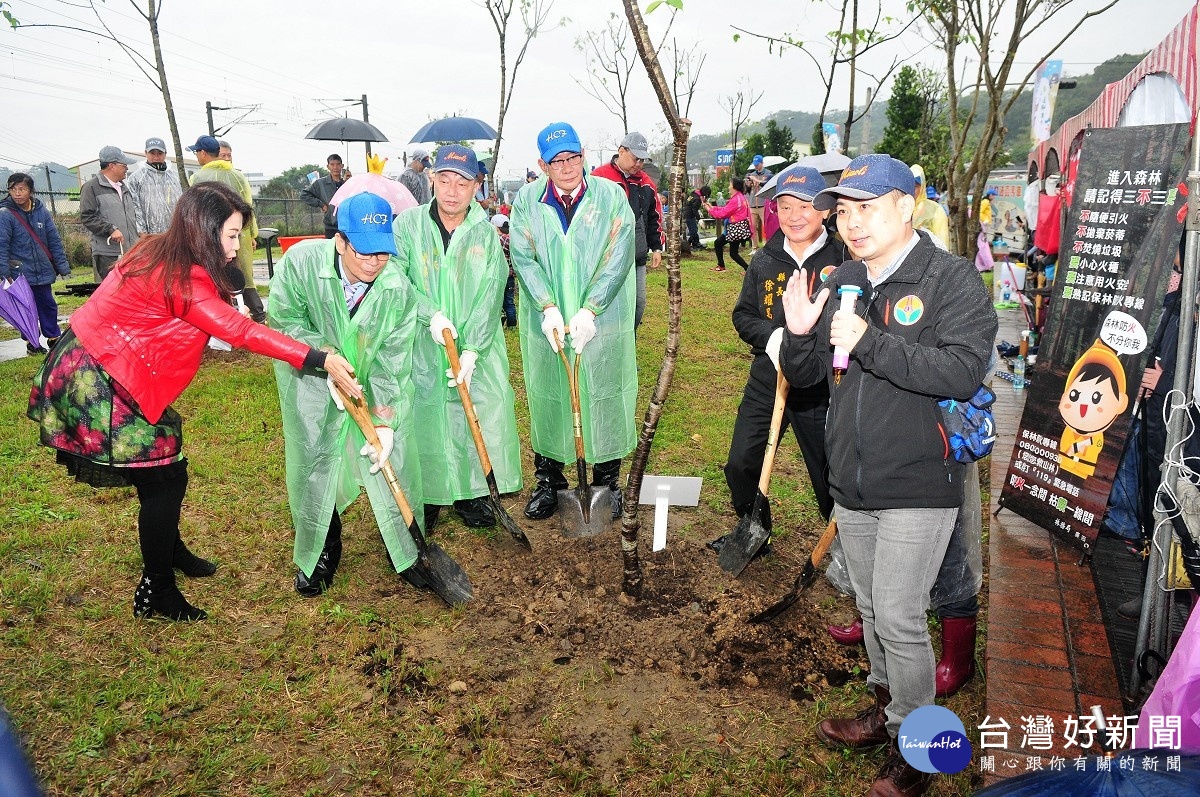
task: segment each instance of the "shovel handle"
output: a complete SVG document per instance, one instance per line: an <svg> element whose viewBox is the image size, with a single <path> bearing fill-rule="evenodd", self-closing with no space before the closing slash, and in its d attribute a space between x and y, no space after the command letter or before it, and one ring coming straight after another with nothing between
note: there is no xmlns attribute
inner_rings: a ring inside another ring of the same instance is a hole
<svg viewBox="0 0 1200 797"><path fill-rule="evenodd" d="M378 453L382 447L369 412L363 398L353 398L337 387L342 398L346 411L354 420L362 432L368 444L372 445ZM382 464L381 471L400 509L404 522L411 527L414 521L414 513L401 488L394 470L390 462L386 461Z"/></svg>
<svg viewBox="0 0 1200 797"><path fill-rule="evenodd" d="M831 518L826 529L821 536L810 557L810 561L813 566L818 566L826 554L833 541L837 534L837 524L835 518Z"/></svg>
<svg viewBox="0 0 1200 797"><path fill-rule="evenodd" d="M767 496L782 424L782 420L789 390L789 385L781 371L778 371L774 403L771 421L758 488L762 495Z"/></svg>
<svg viewBox="0 0 1200 797"><path fill-rule="evenodd" d="M465 383L458 382L456 386L462 403L481 463L482 469L485 474L490 473L492 468L481 429L480 423L473 402L470 397L469 390ZM449 329L443 329L443 337L446 353L449 360L454 377L457 381L461 368L459 356L454 339Z"/></svg>
<svg viewBox="0 0 1200 797"><path fill-rule="evenodd" d="M574 372L566 355L564 345L556 330L554 333L555 341L558 345L558 353L565 369L567 377L572 409L574 440L578 460L585 460L585 453L582 429L580 397L578 391L578 372L580 357L578 352L575 357Z"/></svg>

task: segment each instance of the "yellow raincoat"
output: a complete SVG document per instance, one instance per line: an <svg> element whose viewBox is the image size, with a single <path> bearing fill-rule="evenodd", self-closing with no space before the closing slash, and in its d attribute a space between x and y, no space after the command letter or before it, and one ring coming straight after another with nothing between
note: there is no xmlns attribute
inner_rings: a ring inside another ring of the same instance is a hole
<svg viewBox="0 0 1200 797"><path fill-rule="evenodd" d="M413 289L394 260L382 271L350 317L336 263L334 240L304 241L289 249L277 268L269 299L269 325L315 348L334 348L354 366L375 423L395 429L394 448L390 460L419 524L423 524L420 466L413 430L414 419L411 356L416 320ZM418 552L382 473L369 474L370 461L358 453L366 441L352 417L332 404L324 372L298 370L278 361L275 369L284 428L287 486L295 531L294 562L306 575L314 572L335 506L342 513L365 487L382 537L398 572L414 564Z"/></svg>
<svg viewBox="0 0 1200 797"><path fill-rule="evenodd" d="M421 461L425 502L447 506L454 501L485 496L489 491L457 388L447 386L446 370L450 367L445 348L434 341L428 330L431 317L440 310L458 330L456 345L460 353L473 350L479 358L469 387L500 493L517 492L522 487L520 453L506 345L500 323L501 303L509 271L498 234L479 205L472 202L466 218L453 234L444 252L441 233L430 214L435 205L422 205L399 213L393 224L400 265L415 289L417 327L413 348L412 381L415 393L415 435Z"/></svg>
<svg viewBox="0 0 1200 797"><path fill-rule="evenodd" d="M941 241L943 248L949 250L949 230L947 214L940 204L928 198L925 189L925 174L923 168L917 164L910 169L920 181L915 199L915 207L913 217L913 225L915 229L926 231Z"/></svg>
<svg viewBox="0 0 1200 797"><path fill-rule="evenodd" d="M189 185L210 181L222 183L234 190L253 208L254 204L251 188L246 177L229 162L224 160L213 160L206 164L189 178ZM247 287L255 287L253 266L254 252L254 243L258 235L258 227L253 215L242 230L240 237L240 246L236 261L239 269L245 277Z"/></svg>
<svg viewBox="0 0 1200 797"><path fill-rule="evenodd" d="M521 288L520 339L531 424L531 444L536 453L564 462L576 460L569 388L562 363L541 332L542 310L556 304L566 322L583 306L596 313L596 337L585 347L580 366L580 394L586 458L590 464L625 457L636 444L635 416L637 393L636 354L634 332L635 289L633 236L635 224L627 197L619 185L604 179L588 179L566 233L558 204L550 195L546 176L519 189L510 217L510 255ZM566 352L573 365L574 353L568 336Z"/></svg>

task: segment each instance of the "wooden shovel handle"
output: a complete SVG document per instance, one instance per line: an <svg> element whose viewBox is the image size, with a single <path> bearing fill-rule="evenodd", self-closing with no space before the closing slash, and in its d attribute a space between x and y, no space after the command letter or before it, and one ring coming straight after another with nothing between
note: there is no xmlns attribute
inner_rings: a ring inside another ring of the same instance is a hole
<svg viewBox="0 0 1200 797"><path fill-rule="evenodd" d="M764 454L764 461L758 487L763 496L768 495L768 490L780 434L785 407L789 389L789 385L781 371L777 371L777 383L771 422L766 448Z"/></svg>
<svg viewBox="0 0 1200 797"><path fill-rule="evenodd" d="M490 473L492 468L482 433L481 426L466 384L459 382L456 386L470 427L484 474ZM457 381L461 368L459 356L454 339L449 329L443 329L443 337L446 351L454 377Z"/></svg>
<svg viewBox="0 0 1200 797"><path fill-rule="evenodd" d="M566 355L563 342L555 329L554 335L555 341L558 345L558 353L565 369L567 376L572 408L574 437L577 459L585 459L585 451L582 431L581 408L578 386L578 372L580 357L576 353L574 372Z"/></svg>
<svg viewBox="0 0 1200 797"><path fill-rule="evenodd" d="M831 518L826 529L820 538L811 555L810 560L814 566L819 565L827 552L837 534L837 524L835 518Z"/></svg>
<svg viewBox="0 0 1200 797"><path fill-rule="evenodd" d="M349 396L339 386L338 391L342 398L346 411L355 421L366 438L366 442L374 447L378 453L382 447L364 399L356 399ZM382 465L381 470L399 506L404 522L411 527L414 520L414 513L401 488L394 470L389 462L385 461Z"/></svg>

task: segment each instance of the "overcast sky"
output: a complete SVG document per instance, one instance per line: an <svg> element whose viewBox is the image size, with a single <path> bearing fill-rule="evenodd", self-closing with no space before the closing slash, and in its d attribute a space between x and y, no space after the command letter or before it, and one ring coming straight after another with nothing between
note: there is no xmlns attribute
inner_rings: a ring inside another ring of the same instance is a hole
<svg viewBox="0 0 1200 797"><path fill-rule="evenodd" d="M305 0L163 0L160 26L168 76L184 146L206 131L205 101L221 106L261 106L228 133L239 169L271 175L340 150L354 170L363 171L363 146L305 141L305 132L328 113L361 115L361 108L326 99L368 96L370 119L391 139L374 150L390 158L388 172L397 171L411 136L428 120L452 114L476 116L495 124L498 106L498 44L488 13L473 0L361 0L343 4ZM148 136L170 137L160 97L117 46L92 34L34 28L0 31L0 163L15 168L49 159L71 166L93 159L104 144L139 152ZM698 42L708 56L692 106L693 133L718 133L729 128L719 100L741 89L763 94L753 118L782 109L818 111L824 89L812 62L800 52L770 53L765 43L744 36L735 44L730 20L752 31L781 32L817 39L837 25L830 2L798 0L686 0L671 32L681 42ZM586 30L599 30L610 13L622 13L619 0L556 0L551 15L563 24L535 39L523 64L505 128L500 170L503 176L536 166L535 133L551 120L571 121L589 150L610 149L621 134L620 121L574 82L586 79L585 60L574 44ZM1058 52L1068 74L1082 74L1112 55L1151 49L1181 20L1195 0L1122 0L1112 11L1092 21ZM83 1L12 0L12 9L22 22L96 26ZM630 91L631 125L656 141L664 140L661 112L639 65ZM126 0L108 0L103 11L111 27L149 56L147 29ZM881 72L894 55L938 67L940 55L914 29L866 65ZM1030 69L1057 36L1048 30L1018 55L1019 65ZM1099 7L1103 0L1077 0L1060 19L1073 22L1083 10ZM903 0L880 0L884 12L903 17ZM668 15L665 6L647 17L660 34ZM233 121L242 111L216 112L217 127ZM846 88L838 85L831 106L847 107Z"/></svg>

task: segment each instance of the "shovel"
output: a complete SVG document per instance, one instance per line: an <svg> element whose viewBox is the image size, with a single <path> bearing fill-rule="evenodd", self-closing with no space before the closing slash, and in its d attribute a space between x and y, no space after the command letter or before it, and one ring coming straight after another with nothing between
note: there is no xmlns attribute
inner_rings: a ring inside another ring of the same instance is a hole
<svg viewBox="0 0 1200 797"><path fill-rule="evenodd" d="M797 600L800 594L816 580L819 572L817 568L837 534L836 519L831 519L800 574L796 579L791 590L774 604L750 618L748 623L759 624L771 621L789 609Z"/></svg>
<svg viewBox="0 0 1200 797"><path fill-rule="evenodd" d="M473 437L489 491L491 505L502 526L518 543L531 550L531 545L527 537L502 505L494 472L487 452L478 417L466 384L458 383L457 388ZM447 329L442 332L446 351L456 381L460 371L460 361L451 331Z"/></svg>
<svg viewBox="0 0 1200 797"><path fill-rule="evenodd" d="M473 599L473 588L465 571L437 543L428 543L423 536L390 462L384 461L381 470L400 509L402 517L418 549L417 574L435 594L449 605L454 606L465 604ZM362 399L354 399L339 389L345 408L358 425L369 444L379 452L381 445L369 412Z"/></svg>
<svg viewBox="0 0 1200 797"><path fill-rule="evenodd" d="M719 554L718 560L721 568L738 577L771 534L762 524L762 515L769 502L767 497L789 386L782 373L778 372L773 413L758 488L750 514L742 518L727 539Z"/></svg>
<svg viewBox="0 0 1200 797"><path fill-rule="evenodd" d="M566 370L572 405L574 439L577 457L577 486L575 490L565 489L557 492L563 533L567 538L590 537L600 534L611 527L614 507L611 489L606 486L598 490L593 490L587 475L578 384L578 374L580 355L576 352L573 370L569 363L563 345L555 332L559 355Z"/></svg>

